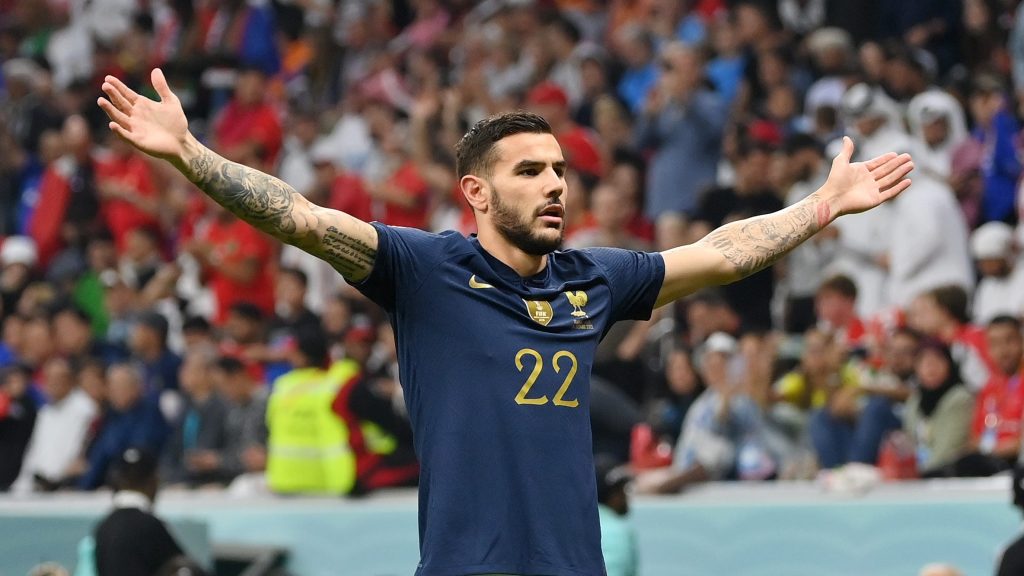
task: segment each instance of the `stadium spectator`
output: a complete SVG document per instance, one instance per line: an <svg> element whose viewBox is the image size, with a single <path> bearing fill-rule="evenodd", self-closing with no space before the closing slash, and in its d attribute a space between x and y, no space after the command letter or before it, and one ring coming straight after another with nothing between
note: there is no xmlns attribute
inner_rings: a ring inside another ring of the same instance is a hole
<svg viewBox="0 0 1024 576"><path fill-rule="evenodd" d="M1004 83L998 76L983 72L973 77L968 102L970 114L974 127L971 137L978 144L981 151L978 163L983 181L980 222L1005 221L1014 218L1017 184L1022 168L1016 152L1017 148L1013 140L1020 130L1020 126L1007 105Z"/></svg>
<svg viewBox="0 0 1024 576"><path fill-rule="evenodd" d="M34 270L38 261L38 255L35 243L31 238L24 236L8 236L0 246L0 311L6 316L13 314L24 291L34 278Z"/></svg>
<svg viewBox="0 0 1024 576"><path fill-rule="evenodd" d="M107 381L107 395L109 406L96 437L88 451L86 466L77 484L80 489L92 490L106 484L110 465L127 449L134 448L156 454L160 453L168 433L167 426L155 396L146 394L142 371L130 364L114 364L108 370Z"/></svg>
<svg viewBox="0 0 1024 576"><path fill-rule="evenodd" d="M970 430L970 441L967 452L949 467L948 474L956 476L989 476L1011 468L1016 461L1021 450L1021 422L1024 411L1024 390L1021 385L1021 378L1024 373L1024 337L1020 319L1008 316L998 316L989 323L986 329L986 339L997 369L978 394Z"/></svg>
<svg viewBox="0 0 1024 576"><path fill-rule="evenodd" d="M645 215L658 226L660 235L678 227L680 218L684 223L692 214L704 189L714 184L727 113L725 106L714 92L704 87L705 76L703 59L698 51L680 44L670 44L662 49L660 60L662 74L656 87L649 91L642 113L637 119L635 136L637 149L652 151L646 178ZM659 245L677 245L682 242L658 239Z"/></svg>
<svg viewBox="0 0 1024 576"><path fill-rule="evenodd" d="M932 89L915 96L908 105L906 116L915 147L913 153L915 164L920 172L943 181L948 181L952 172L953 153L968 137L965 113L960 103L951 95L943 91Z"/></svg>
<svg viewBox="0 0 1024 576"><path fill-rule="evenodd" d="M928 338L937 339L950 346L953 357L959 368L960 381L973 393L979 391L989 379L996 368L988 352L983 329L968 323L967 295L960 286L941 286L916 297L908 308L907 321L908 325Z"/></svg>
<svg viewBox="0 0 1024 576"><path fill-rule="evenodd" d="M923 340L917 357L915 368L915 388L907 402L903 428L905 432L912 440L917 457L917 469L922 478L941 473L944 467L954 462L968 446L971 419L974 413L975 399L960 380L955 362L948 346L938 340Z"/></svg>
<svg viewBox="0 0 1024 576"><path fill-rule="evenodd" d="M638 476L635 484L638 491L650 493L668 493L677 492L693 484L730 477L748 479L766 479L774 473L774 464L762 446L763 424L759 408L738 386L730 367L738 348L736 340L724 333L711 334L701 350L700 374L707 387L688 412L677 444L671 467L646 472ZM741 458L745 466L740 466Z"/></svg>
<svg viewBox="0 0 1024 576"><path fill-rule="evenodd" d="M24 367L12 366L0 369L0 492L7 491L18 478L33 430L37 415L37 411L34 403L27 393L31 383L31 375Z"/></svg>
<svg viewBox="0 0 1024 576"><path fill-rule="evenodd" d="M973 298L971 318L976 325L985 325L994 318L1001 315L1019 316L1024 315L1024 267L1019 262L1019 256L1014 246L1013 229L1007 224L1000 222L989 222L977 228L970 236L970 250L981 276Z"/></svg>
<svg viewBox="0 0 1024 576"><path fill-rule="evenodd" d="M850 278L841 275L829 278L820 285L814 297L814 315L817 319L817 327L832 337L841 348L850 351L863 347L865 343L866 332L864 324L856 313L857 290L856 285Z"/></svg>
<svg viewBox="0 0 1024 576"><path fill-rule="evenodd" d="M814 304L815 294L824 279L825 266L832 255L834 230L829 229L822 232L811 241L803 244L792 251L784 261L782 277L777 288L785 295L785 310L782 329L789 333L801 333L814 324ZM804 134L797 134L785 139L781 153L781 159L775 160L782 163L782 179L785 206L790 206L806 198L824 182L827 176L828 165L825 161L823 147L814 137Z"/></svg>
<svg viewBox="0 0 1024 576"><path fill-rule="evenodd" d="M101 158L96 167L96 185L103 217L107 228L113 236L119 255L125 251L128 233L139 228L159 229L160 195L148 162L133 150L128 143L115 137L105 139L109 154Z"/></svg>
<svg viewBox="0 0 1024 576"><path fill-rule="evenodd" d="M690 349L677 341L672 347L665 361L664 376L666 390L663 393L663 397L650 402L649 421L657 437L673 442L680 437L685 419L688 412L705 388L692 359Z"/></svg>
<svg viewBox="0 0 1024 576"><path fill-rule="evenodd" d="M225 479L219 474L224 458L223 452L227 445L226 430L227 406L216 390L210 373L214 360L211 350L196 350L185 356L179 374L181 388L185 395L185 405L182 416L173 429L160 457L161 481L168 484L192 487L219 483Z"/></svg>
<svg viewBox="0 0 1024 576"><path fill-rule="evenodd" d="M147 311L139 314L136 318L129 342L132 358L139 363L141 368L145 395L159 395L167 390L175 391L179 389L178 374L181 364L181 358L168 348L168 321L159 312Z"/></svg>
<svg viewBox="0 0 1024 576"><path fill-rule="evenodd" d="M320 330L302 330L296 332L291 371L276 379L267 406L266 421L268 430L266 467L267 485L271 491L281 494L324 494L343 495L351 492L355 487L358 473L356 457L351 447L350 424L336 414L331 406L342 386L348 384L330 376L324 367L327 360L327 345Z"/></svg>
<svg viewBox="0 0 1024 576"><path fill-rule="evenodd" d="M85 470L82 462L86 445L99 411L95 401L75 386L70 367L66 360L56 358L47 362L44 368L42 385L49 402L40 409L18 478L12 488L14 492L51 491L71 482Z"/></svg>
<svg viewBox="0 0 1024 576"><path fill-rule="evenodd" d="M605 246L639 250L647 249L646 243L632 234L628 228L629 220L633 216L629 203L622 201L620 192L610 183L603 182L595 186L590 196L590 212L595 223L590 227L580 229L568 237L566 243L567 247L578 248L593 246Z"/></svg>
<svg viewBox="0 0 1024 576"><path fill-rule="evenodd" d="M118 455L111 465L112 486L115 490L113 501L114 510L101 520L93 533L95 572L98 576L118 574L166 574L164 567L184 555L183 549L166 527L152 512L158 490L157 460L152 454L138 448L129 448ZM193 569L184 573L195 576L202 576L202 572Z"/></svg>
<svg viewBox="0 0 1024 576"><path fill-rule="evenodd" d="M535 86L526 96L526 105L528 109L548 119L554 133L565 152L565 158L570 168L591 178L599 178L604 176L604 160L601 156L595 136L592 131L574 122L570 113L571 102L564 89L554 82L544 82Z"/></svg>
<svg viewBox="0 0 1024 576"><path fill-rule="evenodd" d="M220 357L211 373L216 390L227 403L227 413L225 419L225 431L226 445L223 450L223 459L218 471L223 482L228 483L243 474L264 472L266 465L266 448L267 440L266 409L267 404L265 390L253 381L242 362L233 357Z"/></svg>

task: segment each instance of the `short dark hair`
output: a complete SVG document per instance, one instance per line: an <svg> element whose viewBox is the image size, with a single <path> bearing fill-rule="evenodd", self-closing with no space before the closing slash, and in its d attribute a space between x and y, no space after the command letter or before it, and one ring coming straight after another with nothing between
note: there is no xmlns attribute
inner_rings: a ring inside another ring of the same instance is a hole
<svg viewBox="0 0 1024 576"><path fill-rule="evenodd" d="M824 281L819 288L818 293L829 291L833 292L852 300L856 300L858 293L856 284L848 277L844 275L836 275Z"/></svg>
<svg viewBox="0 0 1024 576"><path fill-rule="evenodd" d="M220 356L215 363L216 367L227 374L236 374L245 372L245 365L238 358L231 356Z"/></svg>
<svg viewBox="0 0 1024 576"><path fill-rule="evenodd" d="M928 293L935 301L938 306L951 316L961 323L965 323L969 321L968 310L968 297L966 292L962 287L955 285L939 286Z"/></svg>
<svg viewBox="0 0 1024 576"><path fill-rule="evenodd" d="M235 314L245 319L256 322L260 322L264 320L264 312L255 304L248 301L240 301L231 305L228 310L230 314Z"/></svg>
<svg viewBox="0 0 1024 576"><path fill-rule="evenodd" d="M509 136L521 133L552 134L552 130L547 121L539 115L523 111L515 111L489 117L479 121L463 136L456 146L456 162L457 174L459 178L472 173L489 174L496 159L494 148L497 142Z"/></svg>
<svg viewBox="0 0 1024 576"><path fill-rule="evenodd" d="M989 328L1000 326L1009 326L1018 333L1021 333L1022 329L1022 322L1018 318L1008 315L998 315L989 322L987 326Z"/></svg>
<svg viewBox="0 0 1024 576"><path fill-rule="evenodd" d="M308 276L302 269L291 267L282 267L279 271L279 275L286 275L291 276L299 282L304 287L308 287Z"/></svg>

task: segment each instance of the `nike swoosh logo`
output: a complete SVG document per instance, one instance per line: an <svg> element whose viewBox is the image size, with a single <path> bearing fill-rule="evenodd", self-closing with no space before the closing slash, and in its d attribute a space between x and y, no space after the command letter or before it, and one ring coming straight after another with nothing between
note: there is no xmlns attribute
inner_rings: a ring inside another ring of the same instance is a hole
<svg viewBox="0 0 1024 576"><path fill-rule="evenodd" d="M476 278L475 274L470 277L469 282L469 287L476 289L484 289L493 288L493 286L487 283L479 282Z"/></svg>

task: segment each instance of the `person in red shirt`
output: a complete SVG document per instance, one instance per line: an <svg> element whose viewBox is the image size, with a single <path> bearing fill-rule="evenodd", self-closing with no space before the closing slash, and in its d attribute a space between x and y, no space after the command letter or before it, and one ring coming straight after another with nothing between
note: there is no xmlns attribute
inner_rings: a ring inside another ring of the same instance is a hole
<svg viewBox="0 0 1024 576"><path fill-rule="evenodd" d="M265 99L267 80L264 72L254 66L240 69L236 82L234 96L217 117L214 126L214 148L227 159L269 171L275 167L283 142L283 134L278 112Z"/></svg>
<svg viewBox="0 0 1024 576"><path fill-rule="evenodd" d="M207 284L212 290L217 302L215 322L220 325L226 320L228 311L234 303L249 302L255 305L268 316L274 312L274 286L271 266L275 259L274 248L266 236L233 215L218 205L214 205L212 220L209 225L198 230L198 235L183 247L202 264L207 278Z"/></svg>
<svg viewBox="0 0 1024 576"><path fill-rule="evenodd" d="M604 174L604 161L595 142L595 135L589 130L576 124L571 118L567 96L564 90L553 82L542 82L531 89L526 98L527 108L547 119L556 138L564 151L565 157L570 167L584 174L600 179Z"/></svg>
<svg viewBox="0 0 1024 576"><path fill-rule="evenodd" d="M114 136L108 141L109 153L99 158L96 167L96 184L101 203L101 213L108 228L113 236L118 254L123 255L129 233L138 228L158 229L159 225L158 215L160 210L158 194L149 165L128 143Z"/></svg>
<svg viewBox="0 0 1024 576"><path fill-rule="evenodd" d="M422 175L419 167L407 149L401 131L395 125L395 110L384 104L372 104L365 112L371 127L371 132L377 144L380 157L375 177L368 178L366 189L374 201L374 218L389 225L425 229L429 228L431 208L430 187Z"/></svg>
<svg viewBox="0 0 1024 576"><path fill-rule="evenodd" d="M307 195L309 200L319 204L324 204L334 209L339 210L365 221L373 221L372 200L359 176L338 166L334 157L325 142L318 142L311 150L311 160L315 169L315 179L313 187Z"/></svg>

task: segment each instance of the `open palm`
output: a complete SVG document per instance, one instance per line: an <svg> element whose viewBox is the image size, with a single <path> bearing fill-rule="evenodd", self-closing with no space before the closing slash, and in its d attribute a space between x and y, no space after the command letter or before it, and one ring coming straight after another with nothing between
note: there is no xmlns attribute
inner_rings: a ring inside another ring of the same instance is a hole
<svg viewBox="0 0 1024 576"><path fill-rule="evenodd" d="M170 90L161 69L154 69L151 74L151 80L161 101L154 101L135 92L114 76L106 76L102 89L108 98L98 98L98 103L111 120L109 124L110 129L140 150L155 157L170 159L180 156L187 134L187 120L179 100Z"/></svg>
<svg viewBox="0 0 1024 576"><path fill-rule="evenodd" d="M833 193L842 214L851 214L863 212L895 197L910 186L911 181L905 177L915 168L909 154L888 153L864 162L850 163L855 148L850 137L844 137L842 150L834 159L826 186Z"/></svg>

